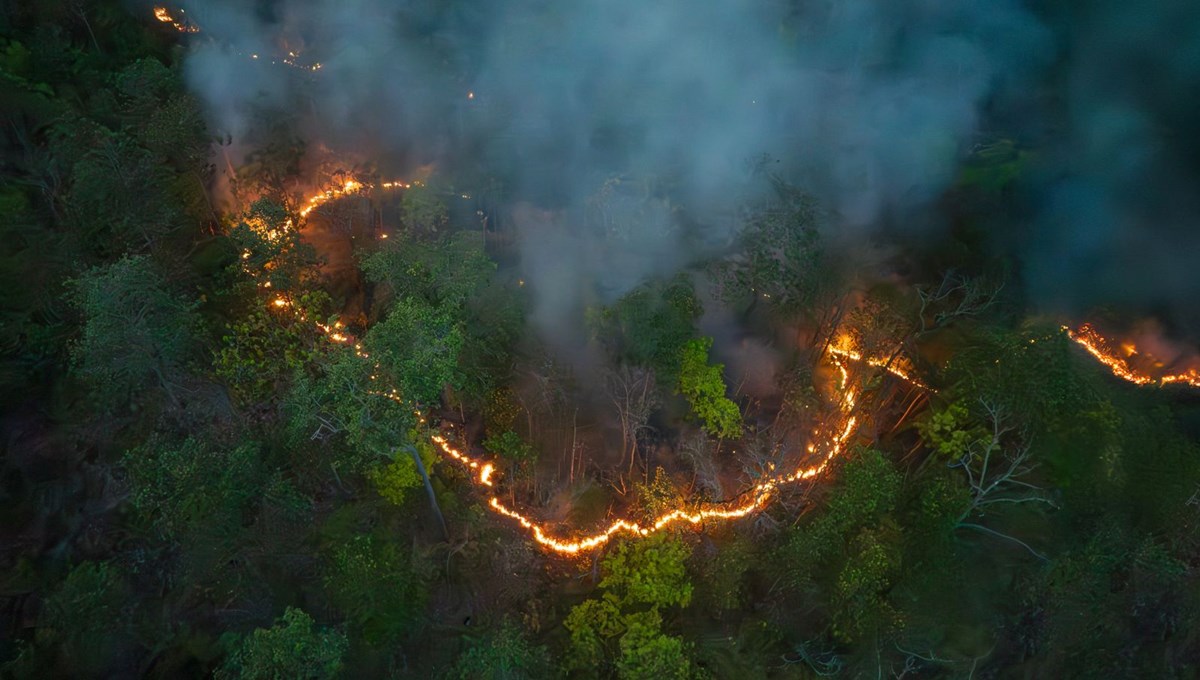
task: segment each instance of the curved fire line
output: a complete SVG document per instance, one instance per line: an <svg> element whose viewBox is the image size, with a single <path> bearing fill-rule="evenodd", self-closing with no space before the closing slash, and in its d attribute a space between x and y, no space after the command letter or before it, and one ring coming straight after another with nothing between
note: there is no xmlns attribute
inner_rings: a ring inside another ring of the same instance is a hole
<svg viewBox="0 0 1200 680"><path fill-rule="evenodd" d="M575 555L599 548L620 534L641 538L677 524L699 525L709 520L729 521L747 516L764 508L781 487L820 476L843 453L858 424L858 417L853 413L860 394L848 387L850 377L845 362L862 363L880 369L919 389L935 391L889 360L863 356L844 340L828 349L827 354L838 371L839 409L841 421L827 441L825 453L817 463L760 482L738 497L751 496L749 501L710 508L692 509L681 507L663 514L645 525L625 519L616 520L604 529L593 534L564 538L552 534L545 525L506 505L496 495L489 495L487 506L495 513L513 521L525 530L537 544L557 554ZM1155 379L1134 370L1122 359L1106 348L1109 343L1085 323L1077 332L1063 326L1065 333L1117 376L1138 385L1178 383L1200 388L1200 376L1195 369L1186 373L1168 375ZM465 455L440 433L431 436L431 440L446 457L464 466L474 484L492 490L499 476L495 463ZM299 213L302 218L329 201L373 188L371 184L350 180L339 187L322 192L306 200ZM349 344L353 339L341 332L341 323L330 326L313 321L332 343ZM372 390L369 394L405 403L395 388ZM380 188L409 188L413 184L398 181L381 183ZM290 300L276 296L271 304L280 308L291 308ZM369 356L357 342L353 347L357 356L366 360ZM418 410L414 412L422 424L426 419ZM816 454L818 446L810 444L807 451ZM290 220L285 228L293 228Z"/></svg>

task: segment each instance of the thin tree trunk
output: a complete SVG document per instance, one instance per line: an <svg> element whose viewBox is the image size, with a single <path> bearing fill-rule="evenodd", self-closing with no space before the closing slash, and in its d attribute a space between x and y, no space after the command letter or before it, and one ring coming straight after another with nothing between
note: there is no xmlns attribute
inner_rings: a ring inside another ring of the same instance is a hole
<svg viewBox="0 0 1200 680"><path fill-rule="evenodd" d="M449 537L447 527L428 474L419 453L416 448L410 445L404 445L403 448L409 452L412 457L423 480L432 508L441 528L443 536L447 541Z"/></svg>

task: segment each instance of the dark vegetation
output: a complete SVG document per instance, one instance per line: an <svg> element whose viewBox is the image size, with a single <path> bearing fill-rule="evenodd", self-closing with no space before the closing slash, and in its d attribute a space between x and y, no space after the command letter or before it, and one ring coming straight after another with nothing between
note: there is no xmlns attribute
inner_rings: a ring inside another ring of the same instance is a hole
<svg viewBox="0 0 1200 680"><path fill-rule="evenodd" d="M907 277L856 273L851 258L823 241L820 206L781 179L759 174L772 198L740 210L743 236L720 257L587 310L593 364L558 358L528 330L526 292L512 271L505 235L455 217L432 190L345 200L312 220L337 230L335 209L382 216L389 239L366 238L372 219L358 220L353 277L331 273L320 249L285 225L297 219L298 148L267 144L239 174L236 209L213 207L211 142L197 101L181 86L177 37L110 2L0 3L0 403L0 675L7 677L483 678L900 677L1193 677L1200 662L1200 415L1194 395L1115 382L1044 319L1028 319L1018 271L989 251L975 224L1020 175L1004 154L970 158L953 201L961 227L940 247L901 254ZM737 522L616 542L593 556L569 559L544 554L511 524L488 512L476 487L432 448L427 435L444 427L499 461L505 498L569 532L625 515L644 520L686 502L732 498L757 476L798 462L813 431L836 420L826 348L846 334L863 353L904 363L936 393L855 364L863 424L850 450L820 481L788 490L762 513ZM726 309L780 357L768 395L743 392L698 322L714 306ZM373 361L329 340L308 321L339 322ZM379 397L378 385L397 389L401 401Z"/></svg>

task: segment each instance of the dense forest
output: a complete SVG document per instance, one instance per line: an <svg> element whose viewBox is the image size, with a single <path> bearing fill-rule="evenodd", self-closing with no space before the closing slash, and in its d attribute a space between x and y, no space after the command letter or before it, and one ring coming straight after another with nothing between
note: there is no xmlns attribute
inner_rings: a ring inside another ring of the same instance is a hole
<svg viewBox="0 0 1200 680"><path fill-rule="evenodd" d="M234 139L186 64L208 35L181 10L107 0L1 1L0 24L0 677L441 678L814 678L1194 678L1200 654L1200 371L1145 320L1172 309L1125 300L1073 316L1039 304L1044 288L1011 240L1028 222L1050 142L994 128L956 150L952 176L922 208L858 227L778 149L741 148L732 184L696 193L666 167L622 167L634 133L616 124L590 142L614 156L589 164L585 192L555 201L566 171L555 165L534 183L471 117L490 94L461 86L457 73L485 70L480 54L431 61L457 98L430 116L430 136L400 148L328 136L304 111L265 107L247 115ZM287 50L249 55L225 47L228 59L269 61L302 92L339 63L335 54L322 65ZM806 2L791 3L776 31L785 46L802 37ZM415 20L404 39L447 52L438 31ZM649 223L669 232L671 248L643 237ZM895 224L922 219L941 226L915 232Z"/></svg>

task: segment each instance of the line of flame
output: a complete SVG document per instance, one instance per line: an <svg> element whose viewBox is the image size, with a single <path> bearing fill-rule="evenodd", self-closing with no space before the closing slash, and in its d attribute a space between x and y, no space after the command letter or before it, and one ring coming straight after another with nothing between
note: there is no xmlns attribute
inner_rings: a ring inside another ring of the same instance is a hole
<svg viewBox="0 0 1200 680"><path fill-rule="evenodd" d="M858 418L854 413L859 394L848 387L849 377L845 362L850 361L879 368L921 389L931 389L891 361L862 355L843 340L827 351L839 373L840 411L842 422L827 442L825 453L817 463L761 481L748 491L749 499L739 504L697 509L678 508L660 515L646 525L623 519L614 521L601 531L588 535L566 538L555 536L542 524L506 505L495 494L489 497L487 504L494 513L514 521L528 533L536 543L557 554L574 555L599 548L621 533L641 538L673 525L685 523L699 525L710 520L728 521L744 517L764 508L780 487L819 476L844 452L857 427ZM1064 327L1068 335L1117 376L1139 385L1155 383L1154 379L1131 369L1125 361L1104 349L1107 342L1086 324L1077 332ZM455 448L441 433L430 436L432 441L448 458L464 466L471 474L471 480L483 487L494 488L498 474L494 463L469 456ZM371 185L350 180L338 188L328 190L309 198L299 212L302 218L329 201L368 189ZM1157 381L1163 384L1177 382L1200 388L1200 377L1193 368L1189 373L1164 376ZM353 339L339 332L340 325L315 324L333 342L347 344ZM368 393L404 403L402 396L393 388ZM291 307L291 302L278 296L272 303L281 308ZM382 188L408 187L412 184L401 182L381 183ZM359 343L353 349L360 358L369 358ZM810 443L808 450L815 454L817 446ZM417 418L424 424L424 416L416 411Z"/></svg>
<svg viewBox="0 0 1200 680"><path fill-rule="evenodd" d="M1068 337L1082 347L1096 360L1107 367L1117 377L1137 385L1156 385L1181 384L1200 389L1200 369L1193 368L1183 373L1169 374L1155 378L1148 374L1135 369L1124 359L1109 349L1111 343L1097 332L1090 324L1082 324L1077 331L1065 326L1061 327ZM1127 352L1136 353L1136 348L1131 347Z"/></svg>
<svg viewBox="0 0 1200 680"><path fill-rule="evenodd" d="M828 450L818 463L797 469L789 474L772 477L755 485L749 492L750 500L738 504L721 507L691 510L678 508L659 516L645 526L625 519L613 521L607 528L594 534L572 538L555 537L543 526L522 513L507 506L496 496L489 497L488 505L494 512L515 521L540 545L556 553L573 555L599 548L620 533L642 538L675 524L688 523L698 525L708 520L727 521L744 517L762 509L780 487L821 475L836 458L843 453L857 426L857 417L852 414L858 397L856 393L846 388L849 376L841 357L835 356L834 361L840 373L840 386L843 391L840 408L845 419L841 427L829 441ZM477 478L480 483L491 487L494 470L491 463L484 464L454 448L446 438L439 434L431 437L447 456L474 470L482 468ZM809 451L815 451L815 445L810 445Z"/></svg>
<svg viewBox="0 0 1200 680"><path fill-rule="evenodd" d="M172 25L178 32L197 33L200 29L195 25L188 22L177 21L166 7L157 6L153 8L154 16L158 21ZM182 9L180 13L184 13Z"/></svg>

